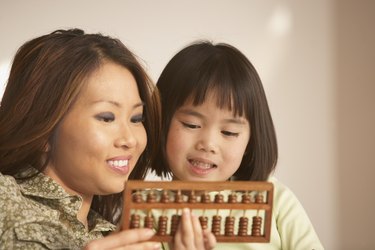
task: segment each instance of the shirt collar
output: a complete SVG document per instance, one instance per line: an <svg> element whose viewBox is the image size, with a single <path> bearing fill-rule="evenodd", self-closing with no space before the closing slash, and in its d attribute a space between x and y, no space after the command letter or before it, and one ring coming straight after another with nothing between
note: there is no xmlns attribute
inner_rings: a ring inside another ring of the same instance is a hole
<svg viewBox="0 0 375 250"><path fill-rule="evenodd" d="M66 192L58 183L48 176L38 171L34 168L30 168L17 175L18 178L20 178L33 175L32 177L27 179L17 179L21 191L24 195L29 196L35 197L45 203L49 204L49 206L54 207L60 211L62 211L76 217L78 211L80 207L82 200L81 196L75 195L71 195ZM91 209L88 216L90 222L94 225L93 231L115 231L116 226L102 218L103 217L96 212Z"/></svg>
<svg viewBox="0 0 375 250"><path fill-rule="evenodd" d="M33 175L33 177L26 179L19 179L16 181L20 184L21 191L24 195L33 196L39 197L47 199L61 199L71 197L60 185L51 178L33 168L24 171L16 177L20 178L28 176Z"/></svg>

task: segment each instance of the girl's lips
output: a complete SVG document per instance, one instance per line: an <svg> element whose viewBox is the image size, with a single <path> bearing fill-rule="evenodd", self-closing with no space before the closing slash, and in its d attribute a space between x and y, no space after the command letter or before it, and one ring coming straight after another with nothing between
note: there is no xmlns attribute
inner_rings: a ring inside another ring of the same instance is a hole
<svg viewBox="0 0 375 250"><path fill-rule="evenodd" d="M206 175L213 171L217 166L216 164L206 161L204 161L196 159L190 159L188 160L191 171L196 175Z"/></svg>
<svg viewBox="0 0 375 250"><path fill-rule="evenodd" d="M214 167L217 167L216 164L205 161L198 160L194 159L190 159L189 161L191 165L192 165L199 168L206 169Z"/></svg>

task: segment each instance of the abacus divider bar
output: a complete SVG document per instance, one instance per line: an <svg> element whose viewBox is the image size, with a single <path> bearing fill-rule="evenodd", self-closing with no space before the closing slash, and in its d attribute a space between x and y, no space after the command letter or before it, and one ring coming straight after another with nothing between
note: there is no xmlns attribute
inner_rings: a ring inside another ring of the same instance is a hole
<svg viewBox="0 0 375 250"><path fill-rule="evenodd" d="M244 236L240 236L236 235L230 236L220 235L216 235L218 236L215 236L217 242L247 242L262 243L266 243L270 241L263 236L250 236L252 235ZM162 236L158 235L154 235L150 240L150 241L163 242L170 242L173 240L173 236L167 235Z"/></svg>
<svg viewBox="0 0 375 250"><path fill-rule="evenodd" d="M199 182L177 181L148 181L132 180L128 180L125 185L126 185L126 189L138 190L145 189L157 189L180 190L187 190L212 191L233 190L240 191L244 191L248 190L255 191L265 191L269 190L273 188L273 184L271 182L255 181L232 181L210 182Z"/></svg>
<svg viewBox="0 0 375 250"><path fill-rule="evenodd" d="M213 203L215 202L207 203L199 203L201 202L193 203L186 202L182 203L176 203L172 202L168 203L160 203L162 202L150 203L145 202L143 203L137 203L131 202L133 203L127 203L128 209L181 209L185 208L196 209L216 209L239 210L271 210L271 204L263 203L264 204L248 203Z"/></svg>

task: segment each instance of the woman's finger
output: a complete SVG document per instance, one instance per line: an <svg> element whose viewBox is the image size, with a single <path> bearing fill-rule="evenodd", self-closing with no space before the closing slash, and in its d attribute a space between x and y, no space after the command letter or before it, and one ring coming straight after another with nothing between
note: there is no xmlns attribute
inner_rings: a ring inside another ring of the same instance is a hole
<svg viewBox="0 0 375 250"><path fill-rule="evenodd" d="M148 240L154 235L154 231L150 229L146 229L144 228L142 229L136 229L126 230L114 233L110 235L100 239L94 240L88 243L85 248L86 249L94 250L99 249L109 249L121 247Z"/></svg>

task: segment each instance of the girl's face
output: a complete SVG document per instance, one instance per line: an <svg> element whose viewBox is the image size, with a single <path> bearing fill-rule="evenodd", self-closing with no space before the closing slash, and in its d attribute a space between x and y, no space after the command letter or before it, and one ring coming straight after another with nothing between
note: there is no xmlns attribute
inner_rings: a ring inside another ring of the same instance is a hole
<svg viewBox="0 0 375 250"><path fill-rule="evenodd" d="M172 118L167 138L166 149L168 163L173 173L175 179L191 181L224 181L229 179L236 171L239 167L241 162L250 138L250 125L248 121L245 117L235 117L232 111L225 109L221 109L216 106L216 98L209 94L203 104L198 106L193 106L191 102L186 103L177 110Z"/></svg>
<svg viewBox="0 0 375 250"><path fill-rule="evenodd" d="M48 165L45 173L54 179L70 193L86 196L91 196L95 194L111 194L123 191L125 182L145 148L147 140L146 133L143 123L143 103L140 97L135 79L131 73L126 68L107 61L103 66L90 77L86 85L81 91L76 101L57 128L52 155L52 159Z"/></svg>

